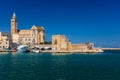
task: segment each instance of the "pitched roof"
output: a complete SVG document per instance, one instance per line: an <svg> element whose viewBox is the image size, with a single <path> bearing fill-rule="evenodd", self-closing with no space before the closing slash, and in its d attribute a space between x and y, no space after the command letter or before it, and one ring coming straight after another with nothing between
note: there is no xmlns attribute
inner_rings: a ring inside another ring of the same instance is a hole
<svg viewBox="0 0 120 80"><path fill-rule="evenodd" d="M45 30L43 26L37 26L33 25L31 29L37 29L45 31L43 30Z"/></svg>
<svg viewBox="0 0 120 80"><path fill-rule="evenodd" d="M20 30L19 33L28 32L32 31L30 30Z"/></svg>

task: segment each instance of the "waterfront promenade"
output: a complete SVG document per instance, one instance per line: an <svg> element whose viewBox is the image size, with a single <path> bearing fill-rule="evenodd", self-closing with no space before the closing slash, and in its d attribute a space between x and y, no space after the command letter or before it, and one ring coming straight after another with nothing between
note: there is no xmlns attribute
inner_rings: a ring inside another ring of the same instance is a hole
<svg viewBox="0 0 120 80"><path fill-rule="evenodd" d="M97 51L93 50L85 51L58 51L46 50L41 50L38 52L44 52L42 53L46 52L44 53L48 52L59 53L65 52L63 53L77 53L75 52L79 53L84 52L85 53L90 52L88 53L100 52L104 52L106 50L120 50L120 48L100 48L104 51ZM0 50L0 52L17 52L17 50ZM32 52L32 50L28 50L31 52Z"/></svg>

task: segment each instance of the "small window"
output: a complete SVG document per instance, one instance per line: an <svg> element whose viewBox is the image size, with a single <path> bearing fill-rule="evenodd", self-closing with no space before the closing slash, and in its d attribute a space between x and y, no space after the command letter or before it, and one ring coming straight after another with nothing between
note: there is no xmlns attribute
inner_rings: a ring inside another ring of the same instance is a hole
<svg viewBox="0 0 120 80"><path fill-rule="evenodd" d="M55 39L54 44L57 44L57 40L56 41Z"/></svg>
<svg viewBox="0 0 120 80"><path fill-rule="evenodd" d="M32 42L35 42L35 40L34 38Z"/></svg>
<svg viewBox="0 0 120 80"><path fill-rule="evenodd" d="M27 39L24 40L27 41Z"/></svg>

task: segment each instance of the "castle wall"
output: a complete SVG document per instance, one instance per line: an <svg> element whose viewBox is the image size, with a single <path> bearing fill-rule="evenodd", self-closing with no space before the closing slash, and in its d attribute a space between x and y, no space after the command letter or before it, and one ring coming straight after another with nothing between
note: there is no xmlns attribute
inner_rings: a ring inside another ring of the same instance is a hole
<svg viewBox="0 0 120 80"><path fill-rule="evenodd" d="M88 46L84 44L72 44L72 50L87 50L88 48Z"/></svg>
<svg viewBox="0 0 120 80"><path fill-rule="evenodd" d="M52 37L52 50L55 51L62 51L71 50L72 49L71 45L71 41L70 43L64 35L55 35L53 36Z"/></svg>
<svg viewBox="0 0 120 80"><path fill-rule="evenodd" d="M52 38L52 51L55 52L67 52L65 51L70 52L97 52L98 49L96 49L94 48L94 44L93 43L79 44L73 44L63 35L53 35ZM101 50L101 51L102 51L103 50ZM100 50L99 50L99 51L100 51Z"/></svg>

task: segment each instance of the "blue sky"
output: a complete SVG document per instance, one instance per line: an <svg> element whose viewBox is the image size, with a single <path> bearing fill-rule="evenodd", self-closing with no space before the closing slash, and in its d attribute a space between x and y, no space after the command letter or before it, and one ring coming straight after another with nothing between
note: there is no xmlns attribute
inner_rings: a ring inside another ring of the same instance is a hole
<svg viewBox="0 0 120 80"><path fill-rule="evenodd" d="M46 30L46 38L47 40L51 40L51 35L54 34L64 34L74 43L94 42L96 46L107 47L120 47L120 4L119 6L120 1L118 0L0 0L0 31L5 32L10 32L10 20L13 13L14 12L16 13L18 20L18 25L19 29L30 29L32 25L44 26Z"/></svg>

